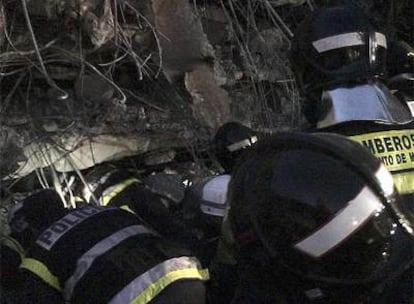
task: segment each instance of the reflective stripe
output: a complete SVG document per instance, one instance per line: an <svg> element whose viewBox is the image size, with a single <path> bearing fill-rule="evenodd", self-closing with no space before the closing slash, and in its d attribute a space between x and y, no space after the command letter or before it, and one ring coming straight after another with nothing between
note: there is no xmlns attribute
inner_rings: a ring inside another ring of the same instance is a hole
<svg viewBox="0 0 414 304"><path fill-rule="evenodd" d="M223 204L219 204L211 202L204 202L206 201L202 202L200 207L201 211L205 214L212 215L220 217L224 217L226 206Z"/></svg>
<svg viewBox="0 0 414 304"><path fill-rule="evenodd" d="M227 145L227 149L231 152L233 152L247 147L252 145L253 143L257 142L257 136L253 136L253 137L234 143L228 146Z"/></svg>
<svg viewBox="0 0 414 304"><path fill-rule="evenodd" d="M57 277L52 274L45 264L44 264L38 260L31 258L24 258L20 267L21 268L28 270L36 275L49 285L59 291L62 291L61 286Z"/></svg>
<svg viewBox="0 0 414 304"><path fill-rule="evenodd" d="M126 239L133 236L143 234L154 234L151 230L141 225L134 225L122 229L116 232L104 239L99 242L95 245L78 259L76 269L72 275L65 283L64 297L68 302L71 298L76 285L81 279L91 266L96 259L119 244Z"/></svg>
<svg viewBox="0 0 414 304"><path fill-rule="evenodd" d="M395 190L394 189L395 182L394 182L392 174L386 168L383 164L381 164L378 170L375 174L375 178L376 177L384 192L384 196L389 196L393 194Z"/></svg>
<svg viewBox="0 0 414 304"><path fill-rule="evenodd" d="M126 286L116 295L111 299L110 304L124 304L128 303L141 304L148 303L153 299L164 289L170 284L178 280L185 279L190 279L209 280L209 274L207 269L200 269L201 267L198 260L194 257L185 257L172 258L157 265L145 273L137 277Z"/></svg>
<svg viewBox="0 0 414 304"><path fill-rule="evenodd" d="M375 132L364 134L349 136L349 138L360 143L371 151L371 153L382 160L388 170L392 173L393 171L408 170L414 170L414 129L404 129L402 130L394 130Z"/></svg>
<svg viewBox="0 0 414 304"><path fill-rule="evenodd" d="M375 39L376 45L381 46L385 48L387 48L387 40L385 35L381 33L375 32Z"/></svg>
<svg viewBox="0 0 414 304"><path fill-rule="evenodd" d="M404 173L397 173L393 174L393 177L394 183L400 195L401 194L414 194L414 172L406 172Z"/></svg>
<svg viewBox="0 0 414 304"><path fill-rule="evenodd" d="M130 208L128 205L121 205L119 208L129 212L136 215L136 213L131 209Z"/></svg>
<svg viewBox="0 0 414 304"><path fill-rule="evenodd" d="M391 173L396 187L400 194L414 194L414 130L410 129L406 129L404 130L397 130L383 131L351 136L349 138L358 142L365 147L370 150L370 152L380 159L387 169ZM402 172L403 169L406 172Z"/></svg>
<svg viewBox="0 0 414 304"><path fill-rule="evenodd" d="M18 241L8 236L3 236L2 240L2 244L5 246L6 246L16 252L20 256L21 260L23 260L25 255L25 251Z"/></svg>
<svg viewBox="0 0 414 304"><path fill-rule="evenodd" d="M384 207L378 197L374 194L372 190L367 187L365 187L354 199L350 201L346 207L342 210L332 219L322 227L308 236L303 240L294 245L294 247L313 257L318 258L320 257L344 241L349 236L361 227L372 216L376 213L381 211Z"/></svg>
<svg viewBox="0 0 414 304"><path fill-rule="evenodd" d="M72 229L84 221L93 216L97 214L111 210L115 208L105 208L98 206L88 205L81 208L78 208L71 212L66 215L54 223L41 233L41 234L36 240L36 244L47 250L51 249L57 241Z"/></svg>
<svg viewBox="0 0 414 304"><path fill-rule="evenodd" d="M365 43L363 39L364 34L357 32L353 32L351 33L347 33L331 36L321 39L312 42L315 49L320 53L345 47L355 46L360 45L364 45ZM375 32L375 40L377 45L387 48L387 43L385 35L381 33Z"/></svg>
<svg viewBox="0 0 414 304"><path fill-rule="evenodd" d="M116 169L112 170L103 175L98 181L89 183L87 184L86 185L83 190L83 196L88 203L89 203L92 196L92 195L100 185L104 184L113 173L117 171Z"/></svg>
<svg viewBox="0 0 414 304"><path fill-rule="evenodd" d="M411 101L406 101L406 103L410 111L412 116L414 117L414 101L413 101L409 100Z"/></svg>
<svg viewBox="0 0 414 304"><path fill-rule="evenodd" d="M134 183L141 183L141 181L136 178L131 178L122 182L107 188L103 191L102 195L99 199L101 205L105 206L109 204L111 200L129 186Z"/></svg>

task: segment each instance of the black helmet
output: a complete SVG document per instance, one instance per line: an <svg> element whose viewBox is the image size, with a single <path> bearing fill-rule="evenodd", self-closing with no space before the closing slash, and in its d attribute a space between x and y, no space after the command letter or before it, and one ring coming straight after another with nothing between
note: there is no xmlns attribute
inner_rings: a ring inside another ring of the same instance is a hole
<svg viewBox="0 0 414 304"><path fill-rule="evenodd" d="M263 262L270 269L280 269L300 280L306 280L324 291L334 288L341 288L370 289L383 283L386 278L403 271L413 260L412 247L412 224L403 217L396 206L397 197L391 175L377 158L359 144L339 135L321 133L316 135L300 133L282 133L267 141L261 141L255 146L233 172L229 187L228 202L230 206L228 219L241 255L246 254L250 258L256 247L263 248L266 256Z"/></svg>
<svg viewBox="0 0 414 304"><path fill-rule="evenodd" d="M28 196L11 207L8 213L8 221L10 228L11 236L17 240L26 250L39 234L57 220L65 215L67 211L60 197L55 190L49 189L45 189L33 193Z"/></svg>
<svg viewBox="0 0 414 304"><path fill-rule="evenodd" d="M414 48L405 41L398 40L396 41L392 41L389 45L387 52L387 73L391 81L393 77L400 75L409 74L412 79L414 76Z"/></svg>
<svg viewBox="0 0 414 304"><path fill-rule="evenodd" d="M389 76L387 83L388 87L396 92L394 93L406 107L408 107L414 117L414 47L403 41L393 41L390 45L387 52L387 72Z"/></svg>
<svg viewBox="0 0 414 304"><path fill-rule="evenodd" d="M238 122L228 122L221 126L217 131L214 138L214 146L216 155L221 165L227 173L231 171L234 165L243 151L245 149L249 147L257 141L257 137L256 132L244 125Z"/></svg>
<svg viewBox="0 0 414 304"><path fill-rule="evenodd" d="M321 8L312 12L297 28L294 35L290 57L291 65L300 87L305 95L319 94L321 89L328 87L358 83L377 77L383 77L385 73L385 60L387 43L385 35L376 30L361 10L349 5Z"/></svg>

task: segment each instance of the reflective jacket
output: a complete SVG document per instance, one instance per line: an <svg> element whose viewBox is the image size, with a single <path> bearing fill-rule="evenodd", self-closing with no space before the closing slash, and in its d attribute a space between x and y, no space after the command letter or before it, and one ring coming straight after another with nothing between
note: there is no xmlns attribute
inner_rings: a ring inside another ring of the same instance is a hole
<svg viewBox="0 0 414 304"><path fill-rule="evenodd" d="M168 239L172 240L187 248L191 248L193 250L197 249L199 243L198 236L185 225L181 217L170 210L166 198L158 194L152 192L141 180L124 170L117 169L107 173L96 183L92 187L94 198L103 206L116 206L134 213L147 224Z"/></svg>
<svg viewBox="0 0 414 304"><path fill-rule="evenodd" d="M43 231L28 252L20 267L40 278L52 288L61 292L65 301L76 303L82 302L95 303L148 303L153 299L164 289L178 280L208 280L208 272L202 269L197 259L191 256L184 250L162 239L153 231L144 226L134 214L115 207L105 207L88 205L70 212Z"/></svg>
<svg viewBox="0 0 414 304"><path fill-rule="evenodd" d="M317 132L330 132L344 135L360 143L368 149L377 157L382 160L386 167L393 176L394 183L398 191L403 196L405 201L414 205L414 122L396 125L379 123L372 121L352 121L335 125L330 127L318 129Z"/></svg>

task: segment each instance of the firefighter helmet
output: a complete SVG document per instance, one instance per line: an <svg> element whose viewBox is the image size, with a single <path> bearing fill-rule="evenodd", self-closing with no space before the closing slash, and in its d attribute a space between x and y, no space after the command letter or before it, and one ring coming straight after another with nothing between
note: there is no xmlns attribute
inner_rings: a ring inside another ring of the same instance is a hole
<svg viewBox="0 0 414 304"><path fill-rule="evenodd" d="M296 277L316 282L321 286L364 287L376 286L412 262L412 224L403 215L397 204L398 200L392 177L379 160L357 143L339 135L320 133L315 135L300 133L282 133L267 141L259 142L235 169L229 186L228 201L230 205L228 219L234 237L241 253L246 252L248 256L252 256L252 251L258 243L266 254L265 264L276 269L282 269Z"/></svg>
<svg viewBox="0 0 414 304"><path fill-rule="evenodd" d="M403 41L396 41L391 43L387 54L387 71L389 76L387 84L389 88L396 92L393 94L395 94L403 104L403 105L407 107L414 118L414 47Z"/></svg>
<svg viewBox="0 0 414 304"><path fill-rule="evenodd" d="M387 40L385 35L375 28L361 10L356 9L349 5L321 8L312 12L297 28L294 35L290 57L291 65L300 87L305 95L319 94L321 89L339 85L346 85L354 83L360 83L373 78L384 77L385 73Z"/></svg>
<svg viewBox="0 0 414 304"><path fill-rule="evenodd" d="M221 126L217 131L214 138L214 146L216 154L221 166L225 169L226 173L230 172L244 150L254 144L257 140L257 134L253 130L246 126L238 122L228 122Z"/></svg>

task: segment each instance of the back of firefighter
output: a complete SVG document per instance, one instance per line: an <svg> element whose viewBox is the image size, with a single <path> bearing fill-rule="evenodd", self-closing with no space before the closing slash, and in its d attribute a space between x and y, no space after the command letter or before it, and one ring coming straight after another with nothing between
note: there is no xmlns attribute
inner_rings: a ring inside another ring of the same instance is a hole
<svg viewBox="0 0 414 304"><path fill-rule="evenodd" d="M226 206L226 201L227 189L230 179L230 175L225 174L223 175L205 177L189 186L186 190L182 205L182 213L183 221L188 229L193 232L198 238L197 248L194 249L200 259L209 266L212 258L215 254Z"/></svg>
<svg viewBox="0 0 414 304"><path fill-rule="evenodd" d="M396 40L391 43L387 51L387 71L388 73L387 86L392 90L394 95L406 106L414 118L414 48L406 42L401 40Z"/></svg>
<svg viewBox="0 0 414 304"><path fill-rule="evenodd" d="M45 190L36 193L19 203L13 210L10 220L11 228L17 222L32 236L33 242L27 251L21 266L25 279L21 303L60 303L64 302L81 303L205 303L205 282L208 278L208 272L201 268L200 262L186 250L169 241L162 239L158 233L144 225L137 215L119 208L90 205L71 210L62 209L55 212L48 212L48 206L52 203L58 205L62 203L55 191Z"/></svg>
<svg viewBox="0 0 414 304"><path fill-rule="evenodd" d="M346 122L323 128L316 130L319 132L331 132L345 135L351 139L357 141L382 161L393 176L394 182L399 192L408 205L414 205L414 122L403 124L394 125L377 123L372 121L353 121L351 122Z"/></svg>

